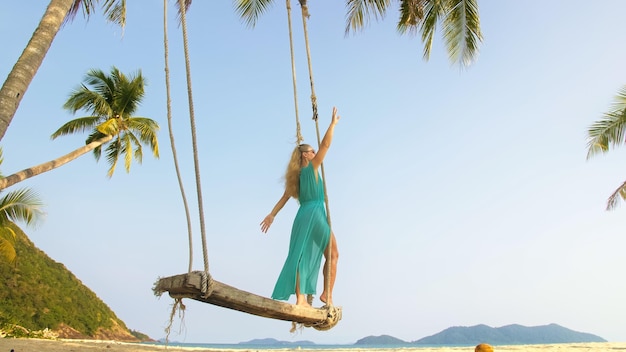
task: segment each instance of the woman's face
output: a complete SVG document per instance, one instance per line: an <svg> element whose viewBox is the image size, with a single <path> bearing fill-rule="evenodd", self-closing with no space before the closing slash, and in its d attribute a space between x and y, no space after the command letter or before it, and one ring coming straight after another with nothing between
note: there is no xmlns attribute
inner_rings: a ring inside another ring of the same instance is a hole
<svg viewBox="0 0 626 352"><path fill-rule="evenodd" d="M303 151L302 152L302 156L305 160L310 161L315 157L315 150L311 148L307 149L309 150Z"/></svg>

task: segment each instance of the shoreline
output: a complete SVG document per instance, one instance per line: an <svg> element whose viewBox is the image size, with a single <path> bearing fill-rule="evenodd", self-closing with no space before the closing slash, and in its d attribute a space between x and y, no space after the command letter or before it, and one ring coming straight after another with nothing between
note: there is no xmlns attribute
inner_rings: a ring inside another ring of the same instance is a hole
<svg viewBox="0 0 626 352"><path fill-rule="evenodd" d="M233 352L284 351L310 352L321 351L362 351L366 350L383 352L384 351L448 352L474 351L474 346L456 347L416 347L386 348L382 346L378 348L360 348L356 347L327 349L317 348L282 347L262 349L258 348L230 348L184 347L171 345L134 343L115 341L58 339L54 340L18 338L0 338L0 351L7 352L12 349L16 352L38 352L42 351L53 352L86 352L99 351L122 352L160 352L164 351L183 352L214 352L218 351ZM494 351L557 352L580 352L584 351L605 352L613 352L619 350L626 350L626 342L603 342L601 343L572 343L525 345L493 345Z"/></svg>

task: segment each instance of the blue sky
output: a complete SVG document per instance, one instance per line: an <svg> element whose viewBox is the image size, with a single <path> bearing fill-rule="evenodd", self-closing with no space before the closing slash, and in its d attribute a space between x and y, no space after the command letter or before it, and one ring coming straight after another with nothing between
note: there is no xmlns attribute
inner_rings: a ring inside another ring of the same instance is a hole
<svg viewBox="0 0 626 352"><path fill-rule="evenodd" d="M626 177L623 149L586 161L586 129L609 108L613 97L626 82L623 65L626 61L624 1L600 0L593 7L582 1L483 1L479 3L484 39L477 62L465 71L449 62L439 36L429 62L422 61L420 39L397 34L395 7L383 21L374 21L362 32L344 37L345 9L342 1L310 2L309 30L313 69L322 133L328 124L332 107L337 106L342 117L325 164L333 228L338 240L340 257L334 304L343 307L343 320L329 332L308 329L290 335L290 323L261 318L188 300L184 322L176 321L173 341L231 343L269 337L284 340L311 340L317 343L353 343L364 336L388 334L410 342L453 326L520 324L530 326L556 323L574 330L593 333L612 341L625 341L626 307L624 205L611 213L604 210L606 199ZM106 178L107 165L87 155L63 167L19 184L37 191L46 204L46 219L35 228L25 228L34 243L93 290L129 327L157 338L163 337L172 299L154 297L151 288L158 277L185 273L189 260L185 217L174 169L167 129L163 60L162 3L129 2L127 26L124 31L106 22L98 11L88 22L80 18L61 29L0 144L4 150L3 175L58 157L82 145L86 136L70 136L51 141L49 136L72 116L61 107L89 69L117 67L128 74L140 69L148 81L145 100L137 113L160 122L160 160L147 156L127 174L120 167L111 180ZM279 215L268 234L262 234L258 225L282 194L282 175L296 138L286 10L278 1L252 30L237 18L232 2L194 2L188 16L192 76L211 274L216 280L269 297L287 252L289 230L298 205L292 200ZM168 8L174 132L188 197L196 204L181 35L172 4ZM8 2L0 13L0 31L3 35L0 74L4 78L17 59L45 10L48 1ZM306 142L316 143L299 7L293 4L300 117ZM194 269L203 268L197 212L194 205Z"/></svg>

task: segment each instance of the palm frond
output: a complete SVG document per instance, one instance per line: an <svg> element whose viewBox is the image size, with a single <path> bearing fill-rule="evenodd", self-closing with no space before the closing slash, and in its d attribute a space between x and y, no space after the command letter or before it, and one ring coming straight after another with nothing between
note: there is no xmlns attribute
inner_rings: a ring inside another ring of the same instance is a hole
<svg viewBox="0 0 626 352"><path fill-rule="evenodd" d="M588 154L587 152L587 160L600 153L604 153L608 151L610 146L615 147L624 142L624 137L626 133L626 110L621 111L605 113L603 119L592 124L587 133L588 136L587 141Z"/></svg>
<svg viewBox="0 0 626 352"><path fill-rule="evenodd" d="M449 57L452 62L457 62L462 66L469 66L474 60L478 52L478 45L482 38L477 0L447 0L447 12L444 20L443 33Z"/></svg>
<svg viewBox="0 0 626 352"><path fill-rule="evenodd" d="M92 94L85 96L90 99L90 107L92 110L94 115L104 115L110 117L115 116L115 106L116 92L119 70L112 66L110 77L101 70L94 69L89 71L84 81L88 86L92 87Z"/></svg>
<svg viewBox="0 0 626 352"><path fill-rule="evenodd" d="M73 91L72 91L67 101L64 103L63 108L68 110L72 113L75 113L80 110L84 110L96 115L111 115L106 97L103 96L98 92L90 90L86 85L82 85Z"/></svg>
<svg viewBox="0 0 626 352"><path fill-rule="evenodd" d="M98 93L108 101L112 101L115 90L116 81L116 77L114 73L118 71L113 66L111 76L109 76L103 71L99 69L92 69L88 71L84 79L85 84L94 88L92 89Z"/></svg>
<svg viewBox="0 0 626 352"><path fill-rule="evenodd" d="M179 23L181 23L182 19L182 12L183 10L180 5L180 1L179 0L175 0L176 5L177 9L177 18ZM189 9L192 3L192 0L183 0L184 6L183 4L185 13L188 12Z"/></svg>
<svg viewBox="0 0 626 352"><path fill-rule="evenodd" d="M143 148L140 144L140 146L136 148L134 152L134 156L135 160L137 160L138 163L141 164L143 160Z"/></svg>
<svg viewBox="0 0 626 352"><path fill-rule="evenodd" d="M137 74L128 78L125 76L117 82L117 86L114 105L117 112L119 115L126 117L132 116L138 108L145 94L145 88L146 83L140 71Z"/></svg>
<svg viewBox="0 0 626 352"><path fill-rule="evenodd" d="M36 193L29 189L20 189L15 191L10 192L0 199L0 226L6 225L7 221L15 222L20 221L31 224L40 219L43 214L41 208L43 204Z"/></svg>
<svg viewBox="0 0 626 352"><path fill-rule="evenodd" d="M400 18L398 22L397 27L398 31L403 34L406 32L413 34L417 33L418 26L421 22L424 17L424 0L405 0L400 2Z"/></svg>
<svg viewBox="0 0 626 352"><path fill-rule="evenodd" d="M420 26L421 38L424 45L423 53L423 57L426 61L429 59L433 41L436 31L437 25L441 18L444 18L446 12L446 8L443 2L445 0L431 0L425 2L424 9L424 16Z"/></svg>
<svg viewBox="0 0 626 352"><path fill-rule="evenodd" d="M15 248L17 234L8 226L0 226L0 257L4 257L6 261L10 264L14 264L17 254Z"/></svg>
<svg viewBox="0 0 626 352"><path fill-rule="evenodd" d="M247 26L251 27L255 26L259 18L272 4L272 0L235 0L235 5L237 14L243 19Z"/></svg>
<svg viewBox="0 0 626 352"><path fill-rule="evenodd" d="M614 97L613 102L611 106L611 111L617 111L624 112L626 109L626 85L619 90L618 94Z"/></svg>
<svg viewBox="0 0 626 352"><path fill-rule="evenodd" d="M626 200L626 181L619 186L607 200L607 205L606 210L612 210L616 208L619 203L620 197L622 200Z"/></svg>
<svg viewBox="0 0 626 352"><path fill-rule="evenodd" d="M93 142L106 136L108 136L107 135L100 132L96 129L89 134L89 135L85 142L85 144L88 144Z"/></svg>
<svg viewBox="0 0 626 352"><path fill-rule="evenodd" d="M63 26L73 21L77 14L79 10L83 9L82 10L84 18L88 19L92 12L94 12L95 8L93 0L82 0L78 1L74 1L62 24Z"/></svg>
<svg viewBox="0 0 626 352"><path fill-rule="evenodd" d="M108 21L116 24L120 25L121 28L125 28L126 20L126 0L106 0L103 6L104 11Z"/></svg>
<svg viewBox="0 0 626 352"><path fill-rule="evenodd" d="M100 160L102 152L102 145L98 146L99 147L94 148L93 153L94 157L96 160L97 163Z"/></svg>
<svg viewBox="0 0 626 352"><path fill-rule="evenodd" d="M152 152L154 157L159 158L159 148L157 134L160 128L157 122L151 119L147 118L138 117L134 117L127 120L128 129L134 131L138 133L138 137L141 142L142 143L150 146Z"/></svg>
<svg viewBox="0 0 626 352"><path fill-rule="evenodd" d="M123 150L124 145L121 140L121 136L117 135L119 136L112 142L107 145L106 150L106 158L107 162L110 166L107 173L107 177L111 178L115 171L119 157L124 151Z"/></svg>
<svg viewBox="0 0 626 352"><path fill-rule="evenodd" d="M86 116L69 121L63 125L56 131L51 135L51 139L55 139L61 136L75 133L80 132L85 132L93 129L100 124L102 117L98 116Z"/></svg>
<svg viewBox="0 0 626 352"><path fill-rule="evenodd" d="M131 132L125 132L123 138L124 147L123 149L125 160L124 158L126 172L129 174L132 163L133 157L136 157L137 162L140 163L142 162L142 156L143 156L141 144ZM134 154L133 152L133 145L136 147Z"/></svg>
<svg viewBox="0 0 626 352"><path fill-rule="evenodd" d="M345 35L348 35L352 31L361 30L369 24L370 17L372 16L377 20L385 17L386 9L390 6L391 0L347 0L346 5L347 9Z"/></svg>

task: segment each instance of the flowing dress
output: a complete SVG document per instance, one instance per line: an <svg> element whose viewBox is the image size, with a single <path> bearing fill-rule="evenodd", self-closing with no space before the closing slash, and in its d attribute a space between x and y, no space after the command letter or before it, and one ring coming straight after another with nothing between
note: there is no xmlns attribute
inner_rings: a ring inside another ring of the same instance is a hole
<svg viewBox="0 0 626 352"><path fill-rule="evenodd" d="M315 294L322 256L330 238L330 227L328 223L324 202L324 190L323 181L319 174L316 181L317 172L310 162L306 167L302 168L300 176L299 197L300 206L294 220L291 233L288 255L273 291L272 298L279 300L288 300L295 291L297 274L299 274L301 294Z"/></svg>

